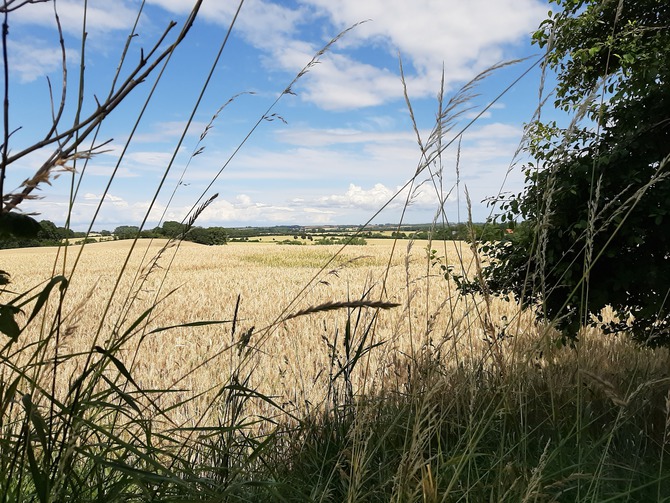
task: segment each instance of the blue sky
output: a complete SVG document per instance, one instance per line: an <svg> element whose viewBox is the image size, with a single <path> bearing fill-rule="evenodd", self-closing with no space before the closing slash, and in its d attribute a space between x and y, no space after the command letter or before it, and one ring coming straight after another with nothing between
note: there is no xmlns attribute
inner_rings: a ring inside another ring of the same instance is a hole
<svg viewBox="0 0 670 503"><path fill-rule="evenodd" d="M416 124L423 142L427 142L438 110L437 97L444 67L445 101L453 97L464 83L495 63L529 56L529 60L498 70L478 85L477 94L443 139L446 144L484 107L537 60L540 49L530 46L530 36L550 10L544 1L532 0L346 0L246 1L182 145L178 143L239 2L227 0L206 0L189 35L170 61L123 158L119 157L155 79L151 77L106 119L96 143L111 142L85 165L80 159L74 166L76 173L65 172L39 190L40 199L24 202L21 209L62 225L67 215L72 185L80 184L72 209L72 228L85 229L102 197L114 166L119 165L93 228L112 229L118 225L138 225L149 210L148 228L163 220L183 220L202 197L220 194L198 220L204 226L364 224L416 174L422 158L403 93L399 67L401 57ZM462 135L457 171L457 141L443 153L440 161L418 175L412 187L405 222L431 222L441 205L451 222L467 219L465 190L469 193L474 221L483 221L491 210L482 201L503 191L519 192L524 185L520 160L514 157L523 135L523 127L538 106L539 68L534 69ZM9 140L13 154L42 138L50 127L51 111L47 75L58 99L63 79L53 3L26 6L9 16L10 130L18 129ZM141 2L137 0L89 0L82 113L90 113L107 93ZM181 28L193 2L189 0L147 0L121 74L149 50L172 19L178 23L168 40ZM61 131L71 122L77 100L83 11L83 0L58 0L56 6L64 32L67 55L67 104ZM316 52L341 31L360 21L367 21L345 34L292 88L271 111L275 120L263 120L239 151L230 157L259 119ZM41 164L49 152L40 149L10 165L5 186L11 192ZM409 192L404 191L373 220L377 223L397 223ZM150 211L150 203L173 156L177 155ZM212 116L227 103L212 123Z"/></svg>

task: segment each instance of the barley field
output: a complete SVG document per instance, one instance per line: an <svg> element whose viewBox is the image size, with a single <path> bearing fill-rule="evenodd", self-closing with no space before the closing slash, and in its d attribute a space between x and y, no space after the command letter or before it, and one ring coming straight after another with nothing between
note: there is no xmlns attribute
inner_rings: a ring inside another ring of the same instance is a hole
<svg viewBox="0 0 670 503"><path fill-rule="evenodd" d="M236 368L243 373L250 386L289 410L323 406L336 358L345 359L343 344L348 312L352 312L352 340L355 345L365 334L368 346L376 344L353 375L354 393L377 390L405 381L407 364L428 351L447 361L480 356L491 348L483 341L487 337L483 303L457 297L453 284L444 278L439 267L428 258L426 242L396 242L381 239L366 246L344 248L333 246L280 246L268 243L235 243L221 247L209 247L186 242L163 249L165 242L139 241L124 270L123 265L132 242L124 241L88 244L72 269L80 247L7 250L0 251L0 260L12 273L12 289L20 292L50 278L53 273L64 272L71 282L63 305L64 329L59 351L84 354L94 346L109 347L147 309L157 302L155 309L137 329L132 344L123 346L121 359L139 385L147 389L180 389L161 397L163 407L185 400L186 394L202 396L181 408L175 418L181 423L200 417L211 397ZM518 319L515 306L496 300L490 308L490 329L500 332L504 326L521 334L532 330L532 318ZM472 253L466 243L443 243L437 253L441 263L472 269ZM329 302L380 301L399 304L390 310L345 307L327 311ZM206 326L188 326L152 333L153 329L210 320L225 322ZM32 331L24 335L26 344L39 339L40 324L32 324ZM58 371L64 390L73 371ZM284 319L312 308L317 312ZM77 357L68 363L76 365Z"/></svg>
<svg viewBox="0 0 670 503"><path fill-rule="evenodd" d="M209 247L186 242L165 247L166 241L139 241L124 268L132 241L96 243L81 247L1 250L0 261L12 272L12 289L21 292L63 271L71 281L62 306L63 327L58 352L83 356L70 359L56 374L62 393L69 388L71 377L93 346L112 348L140 316L155 303L155 308L132 332L129 344L124 341L119 357L140 388L171 390L159 395L158 405L163 408L183 404L170 413L178 425L218 416L218 411L211 407L212 397L234 376L290 413L325 408L332 379L351 356L346 354L346 326L350 319L350 347L371 347L349 375L354 395L400 390L407 384L409 368L428 356L447 366L483 364L501 369L522 365L545 365L550 354L559 357L560 350L552 350L547 327L536 326L532 313L520 313L517 304L494 298L487 300L458 296L452 282L444 278L442 264L472 274L475 269L472 252L465 242L432 243L433 257L429 256L427 242L372 240L367 246L341 248L337 246L280 246L268 243L233 243L226 246ZM592 337L585 333L584 349L590 356L590 366L600 368L621 358L618 349L627 343L616 338ZM37 342L46 328L35 322L23 337L25 346ZM260 401L249 412L252 416L276 414L278 409ZM355 301L382 301L398 305L390 309L355 307ZM200 326L178 326L206 321L222 322ZM346 303L335 310L331 303Z"/></svg>

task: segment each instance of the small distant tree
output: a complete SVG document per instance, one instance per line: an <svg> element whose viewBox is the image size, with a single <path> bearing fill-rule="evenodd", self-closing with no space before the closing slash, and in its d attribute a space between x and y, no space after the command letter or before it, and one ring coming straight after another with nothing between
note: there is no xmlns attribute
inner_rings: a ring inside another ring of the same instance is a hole
<svg viewBox="0 0 670 503"><path fill-rule="evenodd" d="M158 228L153 228L155 229L150 229L142 230L140 233L140 237L143 238L159 238L163 236L160 233Z"/></svg>
<svg viewBox="0 0 670 503"><path fill-rule="evenodd" d="M225 228L221 227L211 227L209 228L211 243L213 245L222 245L227 244L227 232Z"/></svg>
<svg viewBox="0 0 670 503"><path fill-rule="evenodd" d="M168 238L175 238L183 233L186 229L186 225L176 221L167 221L162 224L161 231L162 235Z"/></svg>
<svg viewBox="0 0 670 503"><path fill-rule="evenodd" d="M120 226L115 228L114 233L115 237L120 240L127 239L133 239L138 236L139 232L139 226Z"/></svg>
<svg viewBox="0 0 670 503"><path fill-rule="evenodd" d="M74 237L76 233L71 229L64 227L60 226L59 228L58 226L58 232L61 240L64 239ZM105 231L110 235L109 231Z"/></svg>
<svg viewBox="0 0 670 503"><path fill-rule="evenodd" d="M191 228L185 236L185 239L199 244L210 245L223 245L227 243L227 234L224 228L220 227L215 227L205 228L196 226Z"/></svg>

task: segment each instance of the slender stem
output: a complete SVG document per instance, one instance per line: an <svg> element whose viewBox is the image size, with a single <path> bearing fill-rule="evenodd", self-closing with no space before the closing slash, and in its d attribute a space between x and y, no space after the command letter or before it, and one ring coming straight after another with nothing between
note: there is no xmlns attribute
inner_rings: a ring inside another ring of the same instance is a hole
<svg viewBox="0 0 670 503"><path fill-rule="evenodd" d="M2 46L3 56L4 84L3 123L4 129L3 133L2 156L2 160L0 166L0 214L2 214L4 206L4 183L6 172L8 152L9 134L9 70L7 46L8 26L8 12L5 10L2 28ZM7 1L5 0L5 9L7 8Z"/></svg>
<svg viewBox="0 0 670 503"><path fill-rule="evenodd" d="M45 136L44 141L48 140L55 132L57 135L57 130L65 108L67 95L67 57L63 33L62 27L56 6L56 0L54 0L53 6L54 18L59 37L59 42L61 53L61 73L62 77L60 102L57 113L54 109L54 103L52 90L50 80L47 76L47 80L51 99L52 111L52 126Z"/></svg>

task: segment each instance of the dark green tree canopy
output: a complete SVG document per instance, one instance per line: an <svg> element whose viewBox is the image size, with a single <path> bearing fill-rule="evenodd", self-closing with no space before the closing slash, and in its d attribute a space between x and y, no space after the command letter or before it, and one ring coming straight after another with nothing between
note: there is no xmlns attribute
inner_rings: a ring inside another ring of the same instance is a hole
<svg viewBox="0 0 670 503"><path fill-rule="evenodd" d="M204 228L196 226L190 229L185 236L185 240L200 244L210 245L220 245L227 244L227 233L225 229L221 227L214 227Z"/></svg>
<svg viewBox="0 0 670 503"><path fill-rule="evenodd" d="M621 322L607 325L606 330L630 330L638 339L651 344L670 344L670 233L666 230L670 222L670 85L670 3L664 0L617 1L553 0L560 10L543 22L533 41L548 50L547 65L558 73L555 106L575 114L577 120L568 128L560 128L554 123L532 123L527 151L534 160L526 165L526 190L501 202L501 221L524 221L511 242L486 247L485 251L494 259L485 272L491 291L500 294L515 293L525 305L535 305L544 317L556 321L566 335L575 336L580 325L592 322L604 306L611 305L620 315ZM464 287L479 289L473 282Z"/></svg>
<svg viewBox="0 0 670 503"><path fill-rule="evenodd" d="M175 238L181 235L187 228L185 224L175 221L167 221L162 224L161 233L166 237L171 238Z"/></svg>
<svg viewBox="0 0 670 503"><path fill-rule="evenodd" d="M117 226L113 232L117 239L133 239L138 236L140 232L139 227L135 226L130 226L125 225L121 226Z"/></svg>

